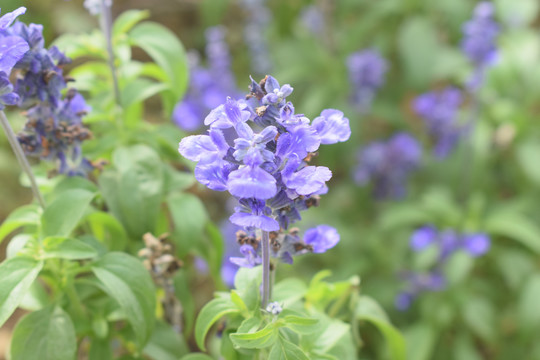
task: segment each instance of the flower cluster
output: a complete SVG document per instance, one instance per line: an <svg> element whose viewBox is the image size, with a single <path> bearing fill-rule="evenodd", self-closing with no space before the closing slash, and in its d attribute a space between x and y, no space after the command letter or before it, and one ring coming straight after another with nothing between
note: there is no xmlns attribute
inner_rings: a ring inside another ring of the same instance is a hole
<svg viewBox="0 0 540 360"><path fill-rule="evenodd" d="M349 78L352 85L352 89L351 102L362 112L368 112L377 90L381 87L384 82L384 77L388 67L388 63L376 50L368 49L351 54L347 59L347 65L349 74Z"/></svg>
<svg viewBox="0 0 540 360"><path fill-rule="evenodd" d="M430 247L436 247L437 251L437 257L434 269L427 273L417 273L413 272L404 274L404 279L407 283L407 289L399 294L396 298L395 304L398 309L405 310L409 307L413 300L423 292L428 291L436 291L443 290L446 286L446 281L445 277L442 273L442 267L452 255L458 251L463 251L471 256L475 258L483 255L489 251L491 244L490 237L484 233L465 233L461 234L451 229L439 231L433 226L429 225L417 229L412 235L410 241L410 246L413 251L420 252L425 250Z"/></svg>
<svg viewBox="0 0 540 360"><path fill-rule="evenodd" d="M419 166L421 162L422 152L421 146L413 136L407 133L398 133L385 142L378 141L370 143L359 151L358 156L359 163L354 175L356 183L362 186L371 183L373 184L375 197L380 199L395 198L400 198L404 196L406 192L406 184L409 174Z"/></svg>
<svg viewBox="0 0 540 360"><path fill-rule="evenodd" d="M208 64L207 68L200 65L198 57L196 53L190 53L190 82L188 90L182 101L177 104L173 113L173 121L182 129L188 131L194 131L198 129L202 126L202 119L210 110L220 105L226 96L237 97L239 93L236 87L234 76L231 70L231 60L227 43L225 41L225 33L222 27L217 26L207 29L206 36L207 43L205 51Z"/></svg>
<svg viewBox="0 0 540 360"><path fill-rule="evenodd" d="M10 28L17 17L25 13L27 8L21 7L14 11L6 14L0 17L0 110L4 109L6 105L16 105L19 101L19 96L13 92L14 89L9 80L9 76L16 63L22 59L24 55L29 49L29 44L21 37L10 33Z"/></svg>
<svg viewBox="0 0 540 360"><path fill-rule="evenodd" d="M271 12L265 5L266 0L242 0L241 3L246 11L247 13L247 22L244 28L244 36L250 55L251 67L254 72L259 75L270 73L272 65L268 48L268 44L264 34L271 20Z"/></svg>
<svg viewBox="0 0 540 360"><path fill-rule="evenodd" d="M435 140L435 146L433 151L435 156L441 159L447 157L454 148L462 136L466 134L466 128L458 123L458 112L463 100L461 91L453 87L448 87L443 90L425 93L416 98L413 105L415 111L424 121L430 136Z"/></svg>
<svg viewBox="0 0 540 360"><path fill-rule="evenodd" d="M293 255L305 251L322 252L338 243L339 236L333 227L320 226L307 232L302 243L299 238L297 230L293 229L285 233L291 224L301 219L299 212L319 203L318 196L327 192L326 182L333 176L327 167L307 165L321 144L332 144L345 141L350 137L349 121L340 110L326 109L311 122L304 114L296 114L293 104L285 99L294 91L289 84L281 86L272 76L267 76L259 83L252 81L249 94L245 101L228 98L226 102L211 111L204 121L210 128L207 135L195 135L184 138L179 145L179 152L189 160L196 161L195 176L199 182L211 189L219 191L227 191L237 199L239 204L230 218L231 222L244 228L247 232L239 238L243 260L242 265L251 266L258 264L256 228L270 233L274 256L291 263Z"/></svg>
<svg viewBox="0 0 540 360"><path fill-rule="evenodd" d="M463 29L464 37L461 44L461 47L466 56L473 62L475 69L469 83L469 87L474 90L483 82L483 75L486 67L487 67L495 62L497 55L496 39L500 31L499 26L494 19L494 5L490 2L485 1L477 4L473 13L473 18L464 24Z"/></svg>
<svg viewBox="0 0 540 360"><path fill-rule="evenodd" d="M25 110L28 120L23 131L19 136L19 140L27 155L31 155L47 160L58 160L58 172L70 175L84 175L93 169L93 165L86 159L82 157L80 143L89 138L91 134L82 124L81 118L89 109L81 95L71 88L62 98L62 92L67 86L61 67L71 61L55 47L45 48L41 25L33 24L27 25L20 22L12 23L17 16L24 12L24 7L2 17L0 28L0 41L13 45L6 54L2 53L2 68L9 71L16 70L16 80L14 88L16 95L10 94L12 88L5 72L0 74L0 101L3 105L16 105ZM25 46L20 45L20 41L24 42ZM5 39L20 39L15 41Z"/></svg>

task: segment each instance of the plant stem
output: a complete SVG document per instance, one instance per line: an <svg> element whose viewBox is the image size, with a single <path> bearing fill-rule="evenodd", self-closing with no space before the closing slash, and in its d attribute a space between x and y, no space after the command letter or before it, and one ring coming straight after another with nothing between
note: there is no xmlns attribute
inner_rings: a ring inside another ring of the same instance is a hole
<svg viewBox="0 0 540 360"><path fill-rule="evenodd" d="M107 5L105 0L101 0L101 26L106 42L107 49L108 55L108 63L112 76L114 89L115 103L120 107L120 93L117 75L116 70L114 63L114 55L112 43L112 20L111 9Z"/></svg>
<svg viewBox="0 0 540 360"><path fill-rule="evenodd" d="M4 112L0 110L0 122L10 144L21 167L28 177L30 181L32 191L34 196L42 208L45 208L45 202L40 192L35 178L29 163L19 142Z"/></svg>
<svg viewBox="0 0 540 360"><path fill-rule="evenodd" d="M262 309L266 309L269 300L270 286L270 246L269 233L266 231L262 231L262 239L261 243L262 249L262 298L261 303Z"/></svg>

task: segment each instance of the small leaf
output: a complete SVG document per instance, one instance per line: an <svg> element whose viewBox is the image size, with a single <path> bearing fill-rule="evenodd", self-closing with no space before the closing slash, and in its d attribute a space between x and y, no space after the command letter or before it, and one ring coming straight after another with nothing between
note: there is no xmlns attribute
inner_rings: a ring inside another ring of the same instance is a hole
<svg viewBox="0 0 540 360"><path fill-rule="evenodd" d="M275 285L272 292L273 294L272 296L273 300L278 302L286 307L290 305L303 298L307 290L307 287L305 283L299 279L295 278L288 278L282 281L281 281Z"/></svg>
<svg viewBox="0 0 540 360"><path fill-rule="evenodd" d="M172 237L177 245L177 250L180 257L185 256L194 245L201 240L205 224L209 220L203 204L197 197L191 194L182 193L171 195L167 200L167 204L170 211L174 227Z"/></svg>
<svg viewBox="0 0 540 360"><path fill-rule="evenodd" d="M98 253L93 247L80 240L63 237L48 237L43 240L43 252L42 259L54 258L58 258L72 260L89 259L97 257Z"/></svg>
<svg viewBox="0 0 540 360"><path fill-rule="evenodd" d="M33 204L29 205L26 205L19 208L12 212L4 221L0 226L0 244L3 239L13 231L22 226L27 225L38 225L40 220L41 209L38 205Z"/></svg>
<svg viewBox="0 0 540 360"><path fill-rule="evenodd" d="M392 359L397 360L406 359L406 347L405 342L401 334L389 321L387 316L379 305L372 299L366 296L360 296L356 309L356 315L359 320L369 321L379 329L386 339L391 352Z"/></svg>
<svg viewBox="0 0 540 360"><path fill-rule="evenodd" d="M120 97L122 106L126 108L136 103L141 102L162 91L167 89L169 87L165 84L159 83L146 79L142 78L143 79L136 79L126 85L123 89Z"/></svg>
<svg viewBox="0 0 540 360"><path fill-rule="evenodd" d="M133 28L136 24L150 16L150 12L147 10L140 10L132 9L124 12L118 16L113 25L112 33L114 38L121 36L123 36Z"/></svg>
<svg viewBox="0 0 540 360"><path fill-rule="evenodd" d="M278 337L279 331L275 323L270 323L264 328L258 331L251 333L234 333L230 335L230 338L235 345L241 348L252 349L259 349L268 347L273 345L276 341Z"/></svg>
<svg viewBox="0 0 540 360"><path fill-rule="evenodd" d="M303 350L296 345L282 337L281 336L278 342L273 346L271 350L269 355L268 360L309 360L308 356L304 352Z"/></svg>
<svg viewBox="0 0 540 360"><path fill-rule="evenodd" d="M170 325L160 321L156 322L156 326L151 338L143 350L143 353L153 359L166 360L176 360L189 352L189 350L185 341L181 334L177 333Z"/></svg>
<svg viewBox="0 0 540 360"><path fill-rule="evenodd" d="M19 256L6 260L0 264L0 327L7 320L20 303L43 267L43 263L33 259Z"/></svg>
<svg viewBox="0 0 540 360"><path fill-rule="evenodd" d="M519 322L524 328L529 330L534 329L538 329L540 326L540 313L538 310L538 302L540 298L540 273L535 273L528 278L519 297L518 308L518 316Z"/></svg>
<svg viewBox="0 0 540 360"><path fill-rule="evenodd" d="M205 340L207 334L213 324L225 315L230 314L238 313L238 310L229 298L216 298L207 303L201 310L196 321L195 330L195 337L197 344L201 350L206 351Z"/></svg>
<svg viewBox="0 0 540 360"><path fill-rule="evenodd" d="M292 329L296 332L302 334L308 334L313 332L317 330L319 321L318 319L309 318L293 315L287 315L282 318L287 327Z"/></svg>
<svg viewBox="0 0 540 360"><path fill-rule="evenodd" d="M521 243L536 253L540 255L540 228L534 223L526 217L516 212L502 211L491 213L488 217L485 223L485 231L491 235L495 235L504 236Z"/></svg>
<svg viewBox="0 0 540 360"><path fill-rule="evenodd" d="M154 324L155 296L155 289L151 278L148 272L139 260L127 254L116 252L112 252L107 254L92 266L92 271L103 285L109 295L117 301L124 314L126 319L131 325L136 336L137 344L141 347L147 342L152 332Z"/></svg>
<svg viewBox="0 0 540 360"><path fill-rule="evenodd" d="M11 345L11 360L27 360L31 359L52 360L71 360L75 358L77 347L75 330L72 322L69 316L59 307L50 306L41 310L31 313L22 318L15 328Z"/></svg>
<svg viewBox="0 0 540 360"><path fill-rule="evenodd" d="M474 297L467 300L464 307L463 312L464 321L473 332L487 342L494 340L496 335L495 330L496 325L495 310L492 305L487 299L479 297Z"/></svg>
<svg viewBox="0 0 540 360"><path fill-rule="evenodd" d="M75 227L76 227L86 211L91 201L96 194L87 190L77 189L63 191L46 209L41 218L42 226L41 237L56 236L69 236Z"/></svg>
<svg viewBox="0 0 540 360"><path fill-rule="evenodd" d="M421 322L409 328L405 332L405 337L407 341L407 359L424 360L432 359L433 351L437 340L436 331L431 325Z"/></svg>
<svg viewBox="0 0 540 360"><path fill-rule="evenodd" d="M193 354L189 354L181 358L180 360L213 360L213 358L203 353L191 353Z"/></svg>
<svg viewBox="0 0 540 360"><path fill-rule="evenodd" d="M132 44L142 48L164 71L167 75L168 84L170 89L164 95L166 114L168 117L172 113L173 107L181 98L187 88L188 80L188 69L184 47L175 35L171 31L159 24L150 22L140 23L128 34Z"/></svg>

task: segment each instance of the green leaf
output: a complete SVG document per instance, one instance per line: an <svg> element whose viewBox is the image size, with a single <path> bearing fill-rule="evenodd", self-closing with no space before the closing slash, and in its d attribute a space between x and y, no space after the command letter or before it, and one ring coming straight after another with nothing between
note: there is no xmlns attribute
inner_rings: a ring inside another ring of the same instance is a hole
<svg viewBox="0 0 540 360"><path fill-rule="evenodd" d="M41 212L41 208L37 204L26 205L18 208L9 215L0 226L0 244L3 239L13 231L22 226L27 225L38 225L39 223Z"/></svg>
<svg viewBox="0 0 540 360"><path fill-rule="evenodd" d="M43 263L33 259L19 256L6 260L0 264L0 327L7 320L20 303L43 267Z"/></svg>
<svg viewBox="0 0 540 360"><path fill-rule="evenodd" d="M379 305L372 298L365 296L360 296L356 309L356 316L358 319L370 322L378 328L384 336L389 346L392 359L397 360L406 359L406 345L402 335L389 321L387 316Z"/></svg>
<svg viewBox="0 0 540 360"><path fill-rule="evenodd" d="M88 360L113 360L113 354L111 346L109 339L92 338L90 344L90 348L88 358Z"/></svg>
<svg viewBox="0 0 540 360"><path fill-rule="evenodd" d="M121 92L121 103L124 108L126 108L136 103L141 102L158 93L168 88L167 84L158 83L144 78L136 79L125 85Z"/></svg>
<svg viewBox="0 0 540 360"><path fill-rule="evenodd" d="M89 259L97 257L98 253L93 247L79 240L65 237L48 237L43 240L43 250L44 252L41 257L43 259L54 258L58 258L72 260Z"/></svg>
<svg viewBox="0 0 540 360"><path fill-rule="evenodd" d="M540 145L537 138L532 141L530 140L526 142L518 144L516 153L518 161L523 171L531 181L535 183L536 185L540 185L540 167L537 166L537 156L540 152Z"/></svg>
<svg viewBox="0 0 540 360"><path fill-rule="evenodd" d="M318 319L309 318L293 315L287 315L282 318L287 327L292 329L296 332L302 334L311 333L317 330L319 321Z"/></svg>
<svg viewBox="0 0 540 360"><path fill-rule="evenodd" d="M142 144L129 147L123 147L116 150L113 155L113 160L116 170L105 171L99 178L99 184L106 202L113 214L124 226L131 237L140 239L145 232L154 232L162 199L163 177L163 169L159 155L151 148Z"/></svg>
<svg viewBox="0 0 540 360"><path fill-rule="evenodd" d="M75 329L69 316L59 307L50 306L41 310L31 313L22 318L15 328L11 345L11 360L18 360L41 359L44 360L74 360L77 348Z"/></svg>
<svg viewBox="0 0 540 360"><path fill-rule="evenodd" d="M193 354L189 354L181 358L180 360L213 360L213 358L203 353L191 353Z"/></svg>
<svg viewBox="0 0 540 360"><path fill-rule="evenodd" d="M288 278L282 281L281 281L275 285L272 291L272 299L282 304L286 307L294 303L303 298L307 290L307 287L305 283L299 279L295 278Z"/></svg>
<svg viewBox="0 0 540 360"><path fill-rule="evenodd" d="M177 252L180 257L185 256L196 243L201 241L205 225L208 220L207 214L203 204L197 197L191 194L183 193L170 195L167 201L167 205L170 211L174 227L172 238L177 245Z"/></svg>
<svg viewBox="0 0 540 360"><path fill-rule="evenodd" d="M301 348L291 342L280 336L279 340L272 348L269 355L268 360L309 360L308 356L304 352Z"/></svg>
<svg viewBox="0 0 540 360"><path fill-rule="evenodd" d="M487 299L479 297L472 297L466 301L463 311L463 317L465 322L472 331L475 334L488 342L494 340L496 335L495 330L496 327L495 310L492 304Z"/></svg>
<svg viewBox="0 0 540 360"><path fill-rule="evenodd" d="M85 219L90 227L91 230L94 237L107 245L108 249L112 251L124 249L128 240L126 232L119 220L109 213L97 211L88 215Z"/></svg>
<svg viewBox="0 0 540 360"><path fill-rule="evenodd" d="M67 190L60 194L45 210L41 218L42 225L42 229L41 233L42 237L55 236L69 236L73 230L77 225L85 213L91 201L94 197L95 193L86 190L78 189Z"/></svg>
<svg viewBox="0 0 540 360"><path fill-rule="evenodd" d="M156 322L156 326L151 338L143 350L143 353L153 359L166 360L176 360L189 352L187 345L183 337L173 329L170 325L160 321Z"/></svg>
<svg viewBox="0 0 540 360"><path fill-rule="evenodd" d="M184 311L184 333L191 333L195 318L196 311L195 306L195 302L193 298L193 294L190 288L189 283L189 279L185 271L181 270L176 273L174 277L174 286L175 294L181 303Z"/></svg>
<svg viewBox="0 0 540 360"><path fill-rule="evenodd" d="M540 313L538 310L538 302L540 298L540 273L533 273L527 280L519 297L518 306L518 314L519 324L525 329L530 330L540 328Z"/></svg>
<svg viewBox="0 0 540 360"><path fill-rule="evenodd" d="M161 25L149 22L139 24L128 34L132 44L141 48L165 71L170 90L167 91L164 98L166 113L168 117L172 112L173 106L181 99L187 87L188 81L188 69L185 52L182 44L172 32Z"/></svg>
<svg viewBox="0 0 540 360"><path fill-rule="evenodd" d="M498 211L489 215L485 223L485 228L486 232L493 236L494 235L504 236L519 242L538 254L540 254L540 228L534 223L524 216L518 213L506 211Z"/></svg>
<svg viewBox="0 0 540 360"><path fill-rule="evenodd" d="M131 9L122 13L118 17L114 22L112 32L113 38L116 38L120 36L123 36L133 28L136 24L150 16L150 12L147 10L141 10Z"/></svg>
<svg viewBox="0 0 540 360"><path fill-rule="evenodd" d="M238 313L238 310L229 298L216 298L207 303L201 310L197 318L195 328L195 337L197 344L201 350L206 351L205 342L206 336L212 325L225 315L230 314Z"/></svg>
<svg viewBox="0 0 540 360"><path fill-rule="evenodd" d="M231 339L235 346L242 348L251 349L259 349L268 347L273 345L276 341L278 337L279 330L275 323L271 323L267 325L267 326L260 330L252 333L234 333L230 335L230 339Z"/></svg>
<svg viewBox="0 0 540 360"><path fill-rule="evenodd" d="M407 345L407 359L424 360L432 359L433 352L437 339L436 334L436 330L432 328L429 324L425 324L420 322L404 331Z"/></svg>
<svg viewBox="0 0 540 360"><path fill-rule="evenodd" d="M141 349L148 340L152 332L154 324L154 312L156 304L155 295L155 289L151 278L148 272L139 260L127 254L116 252L111 252L92 265L92 271L103 285L109 295L117 301L127 320L131 325L135 334L137 343Z"/></svg>

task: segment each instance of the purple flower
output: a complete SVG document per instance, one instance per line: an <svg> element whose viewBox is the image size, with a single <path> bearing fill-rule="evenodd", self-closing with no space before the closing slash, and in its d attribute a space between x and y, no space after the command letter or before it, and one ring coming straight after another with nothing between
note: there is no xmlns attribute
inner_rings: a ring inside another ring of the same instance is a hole
<svg viewBox="0 0 540 360"><path fill-rule="evenodd" d="M419 251L423 250L433 243L436 239L437 233L436 229L432 226L425 226L418 229L412 234L410 241L410 247L415 251Z"/></svg>
<svg viewBox="0 0 540 360"><path fill-rule="evenodd" d="M19 7L19 8L15 10L0 17L0 30L4 30L11 26L12 24L16 19L18 17L26 12L26 8L24 7Z"/></svg>
<svg viewBox="0 0 540 360"><path fill-rule="evenodd" d="M4 109L6 105L15 105L20 100L17 94L13 92L13 87L9 80L9 79L6 73L2 71L0 74L0 110Z"/></svg>
<svg viewBox="0 0 540 360"><path fill-rule="evenodd" d="M326 225L320 225L305 232L304 241L307 245L313 246L313 253L321 253L325 252L329 249L334 247L340 240L340 236L336 229L330 226Z"/></svg>
<svg viewBox="0 0 540 360"><path fill-rule="evenodd" d="M320 9L315 5L309 5L302 10L300 14L300 21L313 35L320 36L324 30L325 26L325 20L324 15Z"/></svg>
<svg viewBox="0 0 540 360"><path fill-rule="evenodd" d="M429 133L435 140L434 154L439 158L444 158L451 152L459 140L465 133L465 128L458 123L458 114L459 108L462 102L462 95L459 89L452 87L448 87L440 91L425 93L416 98L414 102L414 109L417 114L422 117Z"/></svg>
<svg viewBox="0 0 540 360"><path fill-rule="evenodd" d="M374 142L365 147L360 150L358 155L359 163L355 173L355 181L362 186L373 182L375 196L380 199L391 198L402 198L405 194L405 183L410 173L420 166L422 150L417 140L409 134L405 133L398 133L385 142Z"/></svg>
<svg viewBox="0 0 540 360"><path fill-rule="evenodd" d="M0 72L4 72L8 75L10 74L12 69L19 60L23 58L24 54L29 50L29 46L26 40L19 36L10 33L10 27L15 19L26 12L26 8L21 7L16 10L0 17Z"/></svg>
<svg viewBox="0 0 540 360"><path fill-rule="evenodd" d="M377 91L385 81L384 77L388 67L387 61L375 50L369 49L357 52L350 55L347 59L347 65L349 73L349 78L352 85L352 94L351 99L353 104L357 107L359 111L364 112L368 111L370 106Z"/></svg>
<svg viewBox="0 0 540 360"><path fill-rule="evenodd" d="M272 76L266 76L259 85L253 81L246 101L229 99L211 111L204 122L211 127L207 135L194 135L181 139L178 152L188 159L199 163L195 166L195 177L201 183L214 190L227 191L238 200L239 204L229 219L232 223L252 232L257 229L276 233L274 240L276 245L272 255L284 262L291 263L294 256L314 249L311 245L303 243L295 232L283 233L291 224L301 219L300 212L318 204L318 196L327 192L326 182L332 177L331 171L323 166L310 166L309 162L322 142L333 143L346 140L350 134L347 120L340 111L331 109L323 111L322 116L311 124L309 119L302 115L294 115L294 105L286 101L286 96L292 92L292 87L288 84L281 86ZM329 243L340 238L334 228L333 234L328 228L320 228L328 230L317 241L322 243L325 235ZM225 129L230 136L225 137L221 129ZM317 245L316 249L321 249L321 245Z"/></svg>
<svg viewBox="0 0 540 360"><path fill-rule="evenodd" d="M247 12L246 23L244 29L244 38L247 45L250 57L252 70L258 75L262 75L270 73L272 69L272 65L268 48L268 42L264 34L266 29L270 23L271 19L271 13L266 6L266 0L241 0L241 7Z"/></svg>
<svg viewBox="0 0 540 360"><path fill-rule="evenodd" d="M491 244L490 238L487 234L481 233L473 233L471 234L465 234L463 237L463 249L467 252L474 257L478 257L483 255L489 251Z"/></svg>
<svg viewBox="0 0 540 360"><path fill-rule="evenodd" d="M437 271L425 273L408 272L401 275L406 283L406 290L397 295L395 301L395 305L398 310L403 311L407 310L418 296L427 291L434 292L444 290L447 284L444 276Z"/></svg>
<svg viewBox="0 0 540 360"><path fill-rule="evenodd" d="M247 244L240 247L240 252L245 257L231 257L230 262L237 265L241 267L246 267L251 268L261 263L262 259L258 256L252 246Z"/></svg>
<svg viewBox="0 0 540 360"><path fill-rule="evenodd" d="M346 141L350 138L351 132L349 124L349 119L344 116L343 112L333 109L327 109L322 111L321 115L313 120L312 126L314 127L321 138L321 144L333 144Z"/></svg>
<svg viewBox="0 0 540 360"><path fill-rule="evenodd" d="M473 18L464 24L463 29L464 37L461 44L462 50L470 60L478 66L482 66L492 64L496 57L497 53L497 48L495 42L500 30L498 24L493 20L494 12L494 7L492 2L484 1L477 4L473 13Z"/></svg>

